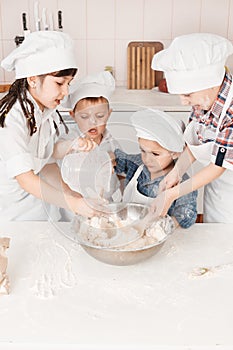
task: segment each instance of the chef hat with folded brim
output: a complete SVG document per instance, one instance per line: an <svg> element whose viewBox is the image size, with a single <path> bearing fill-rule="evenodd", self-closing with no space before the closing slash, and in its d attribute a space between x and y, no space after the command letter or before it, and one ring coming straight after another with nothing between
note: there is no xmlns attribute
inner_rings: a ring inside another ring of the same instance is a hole
<svg viewBox="0 0 233 350"><path fill-rule="evenodd" d="M15 71L16 76L14 77L17 79L40 75L71 68L77 68L72 39L66 34L62 32L52 31L37 31L31 33L25 37L25 39L22 44L11 52L1 63L2 68L8 71Z"/></svg>
<svg viewBox="0 0 233 350"><path fill-rule="evenodd" d="M227 59L233 52L233 46L230 41L223 37L214 34L206 33L195 33L193 34L185 35L175 38L168 48L157 53L153 56L151 67L155 70L163 71L165 76L169 92L175 94L186 94L210 88L221 85L225 74L225 64Z"/></svg>
<svg viewBox="0 0 233 350"><path fill-rule="evenodd" d="M107 71L103 71L96 74L86 76L85 78L76 81L71 84L69 96L62 101L62 106L73 110L78 102L82 99L89 97L104 97L109 101L110 98L115 89L115 80L111 73Z"/></svg>
<svg viewBox="0 0 233 350"><path fill-rule="evenodd" d="M132 114L131 119L132 124L136 131L137 138L142 138L144 139L158 142L162 147L172 152L182 152L185 144L183 136L183 131L179 123L172 117L163 111L151 109L147 109L138 111Z"/></svg>

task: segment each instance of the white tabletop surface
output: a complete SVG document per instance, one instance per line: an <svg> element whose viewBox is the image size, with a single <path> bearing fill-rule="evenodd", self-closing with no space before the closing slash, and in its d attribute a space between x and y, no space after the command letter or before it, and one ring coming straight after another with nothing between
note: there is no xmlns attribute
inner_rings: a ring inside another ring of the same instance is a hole
<svg viewBox="0 0 233 350"><path fill-rule="evenodd" d="M129 111L133 112L140 109L149 108L154 108L169 112L190 112L191 107L182 105L180 99L179 95L175 95L167 93L160 92L157 87L149 90L144 90L128 89L125 87L116 87L116 88L113 94L110 98L110 102L111 106L115 112L125 112ZM61 106L59 106L59 110L63 112L66 110Z"/></svg>
<svg viewBox="0 0 233 350"><path fill-rule="evenodd" d="M160 92L157 87L150 90L144 90L128 89L125 87L117 87L114 92L110 99L111 105L114 111L135 111L142 108L156 108L164 111L183 112L189 112L192 108L189 106L182 106L179 95L175 95L167 93Z"/></svg>
<svg viewBox="0 0 233 350"><path fill-rule="evenodd" d="M182 106L179 95L175 95L167 93L160 92L157 87L150 89L141 90L133 89L128 89L125 87L116 87L114 92L110 99L111 106L115 112L125 112L130 111L134 112L140 109L149 108L154 108L162 110L168 112L190 112L191 108L190 106ZM64 112L68 110L63 107L59 105L59 111ZM2 98L6 93L0 93L0 98Z"/></svg>
<svg viewBox="0 0 233 350"><path fill-rule="evenodd" d="M11 237L10 247L7 253L9 261L8 272L11 284L11 293L0 297L0 349L48 350L91 349L122 349L139 350L154 349L191 350L233 349L233 232L232 225L216 224L196 224L191 228L186 230L178 229L167 241L158 254L140 264L121 267L104 264L89 256L83 249L64 237L62 233L70 227L69 223L54 224L43 222L1 223L0 236ZM196 277L192 274L194 268L202 266L213 266L221 264L229 264L215 269L208 275Z"/></svg>

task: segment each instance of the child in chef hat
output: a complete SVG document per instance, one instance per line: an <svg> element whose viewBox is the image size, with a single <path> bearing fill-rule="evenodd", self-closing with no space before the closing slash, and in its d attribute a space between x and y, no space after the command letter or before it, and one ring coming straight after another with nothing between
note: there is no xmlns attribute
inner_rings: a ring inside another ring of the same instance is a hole
<svg viewBox="0 0 233 350"><path fill-rule="evenodd" d="M183 132L179 123L166 113L158 110L148 109L135 112L131 117L131 121L136 131L141 152L140 154L127 154L118 149L115 152L115 170L117 174L126 174L125 187L123 195L123 201L149 204L153 202L154 198L158 195L159 185L167 173L173 169L176 159L183 150L185 145L183 137ZM184 228L188 228L195 223L197 215L196 205L197 191L181 197L172 203L168 211L169 216L165 217L172 227L179 225ZM184 174L181 181L185 181L189 175Z"/></svg>
<svg viewBox="0 0 233 350"><path fill-rule="evenodd" d="M71 85L70 93L62 105L70 110L70 115L76 123L76 127L69 131L67 136L62 135L55 146L53 156L57 159L63 159L62 163L59 163L63 170L62 174L65 174L65 167L68 171L68 160L69 162L69 175L73 171L73 176L77 181L78 177L74 175L78 171L80 172L82 168L77 167L77 163L83 157L78 155L75 162L75 156L69 157L69 153L76 152L76 139L82 136L92 141L99 151L104 152L113 152L119 145L107 129L107 123L112 111L109 104L110 98L115 89L115 81L111 73L107 71L103 71L86 77L77 81ZM115 173L112 173L109 186L105 182L103 197L108 200L120 201L121 197L121 193L119 189L120 183ZM80 184L80 195L86 193L86 186L82 189L82 184ZM83 151L89 151L93 148L91 146ZM90 174L94 168L90 164ZM66 215L63 215L65 221ZM72 216L68 215L69 219Z"/></svg>
<svg viewBox="0 0 233 350"><path fill-rule="evenodd" d="M162 51L153 57L152 68L164 72L169 92L180 95L182 104L192 106L190 121L185 131L184 136L187 146L175 166L166 177L161 185L161 190L166 189L166 200L162 213L165 214L171 202L193 190L205 186L203 202L203 222L216 222L233 223L233 172L233 92L232 75L225 67L227 58L233 54L233 44L225 38L214 34L206 33L195 33L175 38L168 49ZM178 174L183 174L196 159L203 164L203 168L190 179L180 184ZM159 196L154 203L154 207L159 206Z"/></svg>
<svg viewBox="0 0 233 350"><path fill-rule="evenodd" d="M70 115L76 123L77 127L72 129L67 136L61 137L55 146L54 153L54 157L57 159L63 158L68 153L73 151L75 147L75 143L72 142L78 137L85 136L96 144L102 149L109 150L114 150L117 144L107 129L106 125L112 111L109 104L109 100L115 89L115 81L111 73L107 71L103 71L86 77L77 81L71 85L70 93L62 105L70 110Z"/></svg>
<svg viewBox="0 0 233 350"><path fill-rule="evenodd" d="M28 35L20 46L14 50L1 62L1 66L8 71L15 71L15 81L11 86L9 91L0 102L0 220L47 220L51 217L54 221L59 219L58 211L48 204L53 204L57 206L66 208L84 215L90 216L94 215L94 210L88 206L84 200L74 196L69 189L65 192L60 188L61 178L59 170L55 163L51 164L51 157L60 120L56 112L56 108L68 93L69 85L76 73L77 69L72 40L67 34L53 31L38 31ZM48 169L54 169L52 182L49 177L44 178L45 171L49 173ZM52 208L54 216L52 217Z"/></svg>

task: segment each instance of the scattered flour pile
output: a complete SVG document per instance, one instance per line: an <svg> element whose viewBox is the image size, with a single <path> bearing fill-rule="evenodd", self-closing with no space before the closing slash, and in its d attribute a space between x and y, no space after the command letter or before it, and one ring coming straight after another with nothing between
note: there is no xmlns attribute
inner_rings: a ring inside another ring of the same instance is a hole
<svg viewBox="0 0 233 350"><path fill-rule="evenodd" d="M132 226L132 219L122 220L113 216L112 216L108 218L104 217L95 217L86 220L81 223L80 228L78 234L81 242L89 244L93 246L107 248L117 248L129 250L130 249L138 249L146 247L154 244L163 240L167 236L163 229L158 222L154 222L142 235L135 225L135 227Z"/></svg>

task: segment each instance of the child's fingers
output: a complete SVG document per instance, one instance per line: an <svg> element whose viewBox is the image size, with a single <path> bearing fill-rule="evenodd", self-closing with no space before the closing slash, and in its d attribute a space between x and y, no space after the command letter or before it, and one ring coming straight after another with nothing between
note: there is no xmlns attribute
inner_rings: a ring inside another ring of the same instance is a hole
<svg viewBox="0 0 233 350"><path fill-rule="evenodd" d="M155 198L152 202L150 206L150 213L154 215L157 217L166 215L170 205L168 198L166 196L166 192L164 191Z"/></svg>
<svg viewBox="0 0 233 350"><path fill-rule="evenodd" d="M159 186L158 190L158 194L159 194L164 191L166 190L166 182L164 178L160 183Z"/></svg>
<svg viewBox="0 0 233 350"><path fill-rule="evenodd" d="M88 152L95 148L97 144L92 140L91 139L83 138L79 138L77 141L78 145L78 149L79 151L83 151Z"/></svg>
<svg viewBox="0 0 233 350"><path fill-rule="evenodd" d="M108 152L109 155L112 163L113 168L117 165L114 152L110 152L112 151ZM114 173L114 168L113 171Z"/></svg>
<svg viewBox="0 0 233 350"><path fill-rule="evenodd" d="M164 177L164 179L160 182L159 187L158 193L160 194L162 192L175 186L179 183L181 179L179 177L178 173L173 174L169 173L168 175Z"/></svg>

